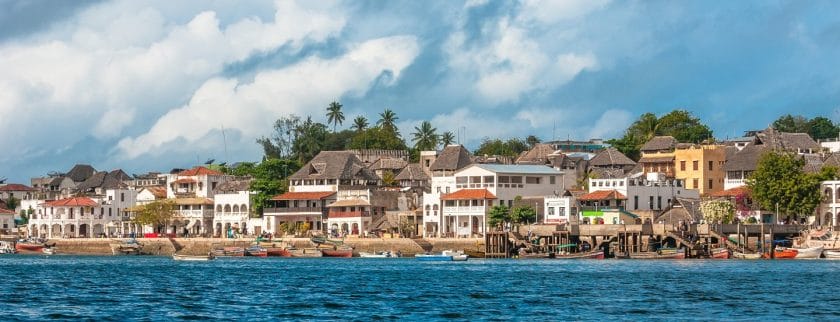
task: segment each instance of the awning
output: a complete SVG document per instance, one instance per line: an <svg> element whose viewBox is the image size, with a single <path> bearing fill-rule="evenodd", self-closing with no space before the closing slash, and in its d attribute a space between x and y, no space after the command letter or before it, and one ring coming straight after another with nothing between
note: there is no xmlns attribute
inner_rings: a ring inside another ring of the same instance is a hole
<svg viewBox="0 0 840 322"><path fill-rule="evenodd" d="M362 206L370 206L370 204L367 200L359 199L348 199L346 200L340 200L333 203L327 206L328 207L332 208L333 207L341 207Z"/></svg>
<svg viewBox="0 0 840 322"><path fill-rule="evenodd" d="M331 196L335 194L335 192L329 191L320 191L316 192L287 192L277 196L270 199L272 200L320 200Z"/></svg>

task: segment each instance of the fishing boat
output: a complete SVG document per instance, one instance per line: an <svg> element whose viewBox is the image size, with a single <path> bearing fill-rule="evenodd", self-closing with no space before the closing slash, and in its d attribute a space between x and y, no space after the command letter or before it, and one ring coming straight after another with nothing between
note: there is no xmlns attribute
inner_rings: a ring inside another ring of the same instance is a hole
<svg viewBox="0 0 840 322"><path fill-rule="evenodd" d="M462 251L443 250L442 255L446 256L450 256L452 257L451 261L465 261L470 257Z"/></svg>
<svg viewBox="0 0 840 322"><path fill-rule="evenodd" d="M320 249L314 248L302 248L300 249L296 248L292 248L287 250L291 253L291 257L322 257L323 255L322 251Z"/></svg>
<svg viewBox="0 0 840 322"><path fill-rule="evenodd" d="M395 253L388 251L381 251L379 252L361 252L360 251L359 256L363 258L395 258L399 257L399 255Z"/></svg>
<svg viewBox="0 0 840 322"><path fill-rule="evenodd" d="M416 254L415 259L423 261L466 261L469 256L459 251L446 250L438 254L432 254L428 253L424 254Z"/></svg>
<svg viewBox="0 0 840 322"><path fill-rule="evenodd" d="M824 249L821 245L817 247L805 248L800 248L796 249L797 253L794 258L799 259L819 259L822 254Z"/></svg>
<svg viewBox="0 0 840 322"><path fill-rule="evenodd" d="M272 257L292 257L292 255L290 251L285 247L266 247L267 256Z"/></svg>
<svg viewBox="0 0 840 322"><path fill-rule="evenodd" d="M710 250L709 253L710 253L709 257L715 259L729 259L730 257L730 251L726 248L720 247L722 248L715 248Z"/></svg>
<svg viewBox="0 0 840 322"><path fill-rule="evenodd" d="M240 257L245 255L245 249L241 247L231 246L226 246L228 247L215 248L212 253L213 253L215 257Z"/></svg>
<svg viewBox="0 0 840 322"><path fill-rule="evenodd" d="M330 257L349 258L353 256L353 249L351 248L336 248L332 249L321 249L321 251L323 255L323 257Z"/></svg>
<svg viewBox="0 0 840 322"><path fill-rule="evenodd" d="M634 259L685 259L685 252L683 249L667 248L662 248L655 252L644 252L630 253L628 254L629 258Z"/></svg>
<svg viewBox="0 0 840 322"><path fill-rule="evenodd" d="M50 247L46 247L42 249L42 253L46 255L51 255L55 254L55 248Z"/></svg>
<svg viewBox="0 0 840 322"><path fill-rule="evenodd" d="M130 239L125 241L121 241L118 243L111 244L112 253L115 255L139 255L143 247L144 246L135 239Z"/></svg>
<svg viewBox="0 0 840 322"><path fill-rule="evenodd" d="M836 260L840 259L840 251L832 250L825 250L824 253L825 258L827 259Z"/></svg>
<svg viewBox="0 0 840 322"><path fill-rule="evenodd" d="M258 257L266 257L268 256L267 251L266 249L258 245L254 245L245 249L245 255L249 256Z"/></svg>
<svg viewBox="0 0 840 322"><path fill-rule="evenodd" d="M10 242L4 241L0 241L0 254L14 254L17 252Z"/></svg>
<svg viewBox="0 0 840 322"><path fill-rule="evenodd" d="M548 254L548 258L561 259L604 259L605 255L604 251L599 249L597 250L582 252L571 252L577 249L577 244L565 244L556 246L557 252Z"/></svg>
<svg viewBox="0 0 840 322"><path fill-rule="evenodd" d="M836 251L840 250L840 234L838 234L829 229L825 229L821 230L814 230L809 232L803 236L794 240L796 246L804 248L822 247L826 250Z"/></svg>
<svg viewBox="0 0 840 322"><path fill-rule="evenodd" d="M798 249L783 247L776 247L776 248L773 254L773 258L778 259L791 259L795 258L798 253ZM770 253L765 253L761 256L766 259L771 258Z"/></svg>
<svg viewBox="0 0 840 322"><path fill-rule="evenodd" d="M173 254L173 260L180 261L207 261L215 259L215 256L211 253L207 255L189 255Z"/></svg>
<svg viewBox="0 0 840 322"><path fill-rule="evenodd" d="M15 249L19 252L31 252L42 253L43 249L47 247L46 240L38 238L30 238L18 240L15 244Z"/></svg>
<svg viewBox="0 0 840 322"><path fill-rule="evenodd" d="M732 252L732 257L736 259L748 259L750 260L759 259L763 256L759 253L752 253Z"/></svg>

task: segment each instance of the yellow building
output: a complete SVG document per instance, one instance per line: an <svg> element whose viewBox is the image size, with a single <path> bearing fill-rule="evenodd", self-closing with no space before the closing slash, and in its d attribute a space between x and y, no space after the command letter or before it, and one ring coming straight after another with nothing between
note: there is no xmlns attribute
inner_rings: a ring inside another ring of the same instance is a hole
<svg viewBox="0 0 840 322"><path fill-rule="evenodd" d="M675 157L674 161L675 171L675 178L684 180L686 189L695 189L699 191L701 195L707 195L715 192L724 190L724 186L725 172L723 168L726 158L725 147L721 145L710 145L678 144L675 150Z"/></svg>

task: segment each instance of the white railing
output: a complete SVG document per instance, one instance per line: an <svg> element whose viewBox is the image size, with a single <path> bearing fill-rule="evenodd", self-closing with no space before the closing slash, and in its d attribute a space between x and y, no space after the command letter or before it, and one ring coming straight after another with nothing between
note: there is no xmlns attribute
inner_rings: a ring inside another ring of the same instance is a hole
<svg viewBox="0 0 840 322"><path fill-rule="evenodd" d="M213 215L212 211L206 210L178 210L176 213L178 217L187 218L197 218L212 217Z"/></svg>
<svg viewBox="0 0 840 322"><path fill-rule="evenodd" d="M480 214L482 215L486 213L486 206L472 206L470 207L446 207L444 211L444 216L451 215L476 214Z"/></svg>
<svg viewBox="0 0 840 322"><path fill-rule="evenodd" d="M725 188L728 189L746 185L746 180L744 179L726 179L725 182Z"/></svg>

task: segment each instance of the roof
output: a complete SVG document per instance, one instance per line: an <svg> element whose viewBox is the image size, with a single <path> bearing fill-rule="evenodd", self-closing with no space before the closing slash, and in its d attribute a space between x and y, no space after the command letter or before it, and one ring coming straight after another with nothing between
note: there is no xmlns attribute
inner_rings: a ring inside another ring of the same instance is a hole
<svg viewBox="0 0 840 322"><path fill-rule="evenodd" d="M452 193L441 196L441 200L465 200L488 199L496 199L498 198L486 189L462 189Z"/></svg>
<svg viewBox="0 0 840 322"><path fill-rule="evenodd" d="M394 158L381 158L370 164L369 169L374 170L380 170L385 169L396 170L404 168L408 163L408 162L402 159Z"/></svg>
<svg viewBox="0 0 840 322"><path fill-rule="evenodd" d="M409 164L405 167L395 176L395 180L399 181L406 180L429 180L429 177L422 168L421 164L417 163Z"/></svg>
<svg viewBox="0 0 840 322"><path fill-rule="evenodd" d="M642 157L639 161L639 163L655 163L672 162L676 159L675 158L674 156L664 156L662 157L659 156L655 157Z"/></svg>
<svg viewBox="0 0 840 322"><path fill-rule="evenodd" d="M548 156L554 153L555 149L549 144L538 143L531 149L522 153L515 161L516 164L529 163L533 164L538 163L543 164L548 160Z"/></svg>
<svg viewBox="0 0 840 322"><path fill-rule="evenodd" d="M735 197L743 195L749 195L750 191L748 187L746 186L741 186L733 188L732 188L725 190L715 192L710 195L713 197Z"/></svg>
<svg viewBox="0 0 840 322"><path fill-rule="evenodd" d="M726 146L725 149L725 160L730 160L736 154L740 151L737 147L733 146Z"/></svg>
<svg viewBox="0 0 840 322"><path fill-rule="evenodd" d="M525 165L519 164L515 165L495 164L475 164L474 167L481 168L492 172L499 173L530 174L539 175L537 174L554 175L561 174L561 171L545 165Z"/></svg>
<svg viewBox="0 0 840 322"><path fill-rule="evenodd" d="M48 207L89 207L98 206L97 202L90 198L84 197L72 197L74 198L69 198L58 200L45 202L44 205Z"/></svg>
<svg viewBox="0 0 840 322"><path fill-rule="evenodd" d="M310 179L365 180L374 181L379 180L378 176L371 170L366 167L356 154L348 151L322 151L299 170L288 178L295 180Z"/></svg>
<svg viewBox="0 0 840 322"><path fill-rule="evenodd" d="M732 158L727 160L723 168L727 171L754 171L757 167L758 161L763 154L769 150L765 145L749 145L734 155Z"/></svg>
<svg viewBox="0 0 840 322"><path fill-rule="evenodd" d="M370 204L367 200L359 199L347 199L345 200L340 200L333 203L327 206L328 207L339 207L360 206L370 206Z"/></svg>
<svg viewBox="0 0 840 322"><path fill-rule="evenodd" d="M767 128L767 129L757 132L756 137L760 140L762 144L772 149L780 149L794 152L798 152L799 149L810 149L816 151L821 149L820 145L815 141L806 133L797 133L781 132L771 128Z"/></svg>
<svg viewBox="0 0 840 322"><path fill-rule="evenodd" d="M234 192L246 191L250 191L250 187L252 180L250 179L242 179L240 180L232 180L224 182L220 184L214 189L214 193L220 194Z"/></svg>
<svg viewBox="0 0 840 322"><path fill-rule="evenodd" d="M0 208L0 214L14 214L16 213L12 210L7 209L3 208Z"/></svg>
<svg viewBox="0 0 840 322"><path fill-rule="evenodd" d="M202 166L197 166L193 168L188 170L186 170L179 173L177 174L180 176L191 176L212 175L222 175L224 174L220 172L215 170L212 170Z"/></svg>
<svg viewBox="0 0 840 322"><path fill-rule="evenodd" d="M125 187L123 181L132 179L130 176L120 169L109 172L97 172L75 188L80 191L84 191L97 188L110 189L116 189Z"/></svg>
<svg viewBox="0 0 840 322"><path fill-rule="evenodd" d="M75 182L83 182L92 176L96 171L92 166L85 164L77 164L64 176L71 178Z"/></svg>
<svg viewBox="0 0 840 322"><path fill-rule="evenodd" d="M178 205L213 205L214 203L213 199L196 197L197 198L178 198L174 199L175 204Z"/></svg>
<svg viewBox="0 0 840 322"><path fill-rule="evenodd" d="M0 191L36 191L37 189L21 184L11 183L13 184L8 184L1 186L0 187Z"/></svg>
<svg viewBox="0 0 840 322"><path fill-rule="evenodd" d="M826 166L832 166L840 168L840 153L829 153L823 161L823 165Z"/></svg>
<svg viewBox="0 0 840 322"><path fill-rule="evenodd" d="M594 179L610 179L623 178L627 176L627 175L623 169L599 168L591 168L590 172L593 176Z"/></svg>
<svg viewBox="0 0 840 322"><path fill-rule="evenodd" d="M589 162L589 165L596 167L617 166L635 165L636 163L625 155L613 147L610 147L598 152Z"/></svg>
<svg viewBox="0 0 840 322"><path fill-rule="evenodd" d="M470 153L461 145L449 145L443 149L434 162L430 166L430 171L443 170L458 170L471 164Z"/></svg>
<svg viewBox="0 0 840 322"><path fill-rule="evenodd" d="M272 200L320 200L335 195L335 192L331 191L322 191L320 192L287 192L276 196L270 199Z"/></svg>
<svg viewBox="0 0 840 322"><path fill-rule="evenodd" d="M194 183L198 182L194 179L186 178L181 178L171 182L175 184L190 183Z"/></svg>
<svg viewBox="0 0 840 322"><path fill-rule="evenodd" d="M656 136L644 144L640 150L644 152L653 151L672 150L676 147L677 141L674 137L670 136Z"/></svg>
<svg viewBox="0 0 840 322"><path fill-rule="evenodd" d="M151 186L149 187L145 187L140 191L145 190L146 190L150 192L157 199L162 199L167 197L167 191L165 187L157 186Z"/></svg>
<svg viewBox="0 0 840 322"><path fill-rule="evenodd" d="M815 173L819 172L822 168L824 164L823 160L821 156L817 154L807 154L802 156L805 162L803 166L803 171L807 173Z"/></svg>
<svg viewBox="0 0 840 322"><path fill-rule="evenodd" d="M576 198L581 201L600 200L624 200L628 198L616 190L601 190L582 195Z"/></svg>

